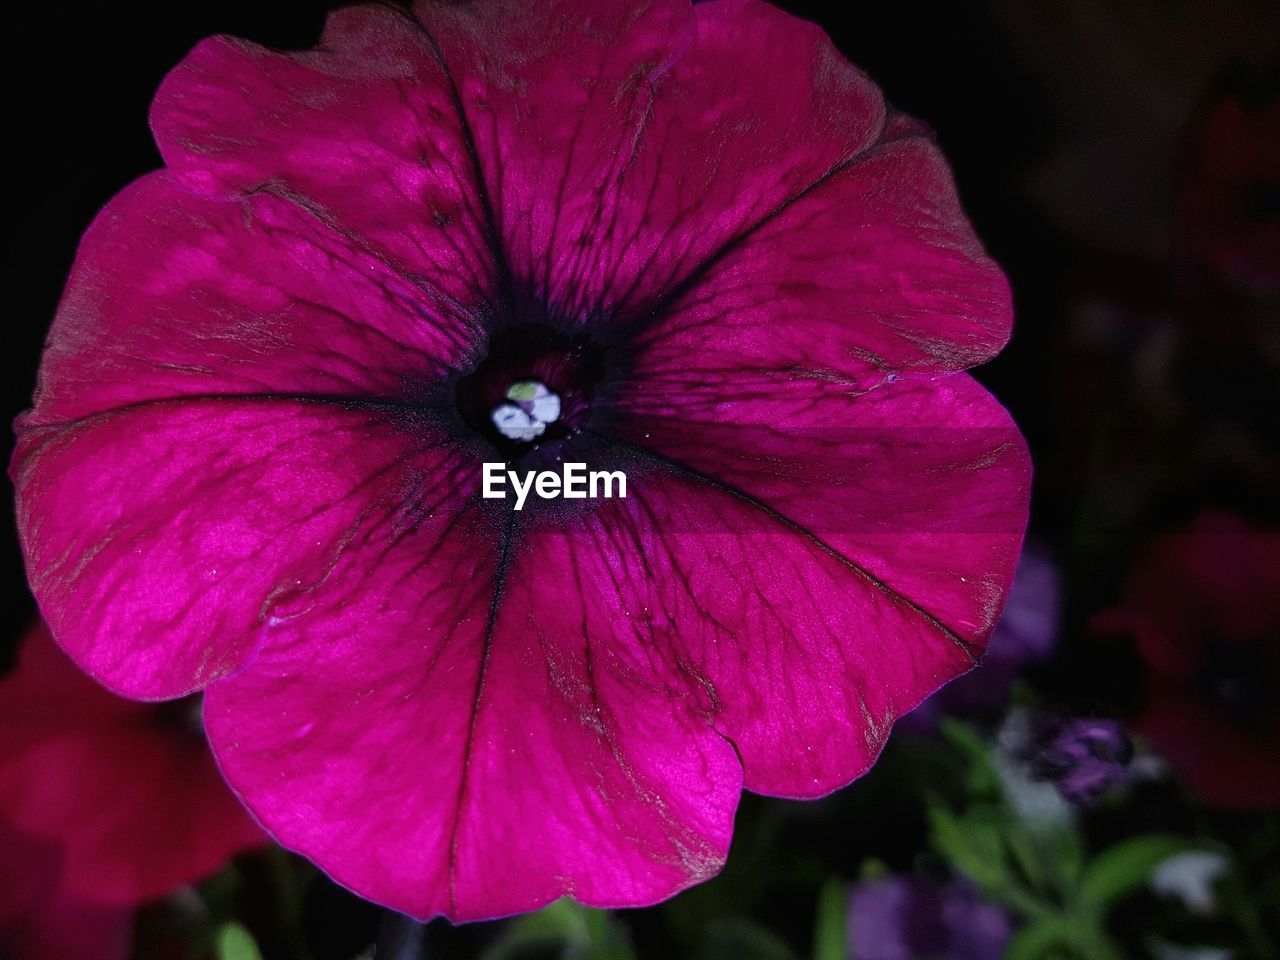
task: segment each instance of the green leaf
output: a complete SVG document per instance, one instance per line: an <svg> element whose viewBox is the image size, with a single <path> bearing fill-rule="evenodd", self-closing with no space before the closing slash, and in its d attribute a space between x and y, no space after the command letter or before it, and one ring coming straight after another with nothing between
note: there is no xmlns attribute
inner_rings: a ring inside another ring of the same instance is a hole
<svg viewBox="0 0 1280 960"><path fill-rule="evenodd" d="M1055 865L1056 873L1062 884L1061 891L1066 895L1076 888L1081 879L1086 856L1085 846L1074 820L1062 822L1052 821L1037 826L1037 831L1049 859Z"/></svg>
<svg viewBox="0 0 1280 960"><path fill-rule="evenodd" d="M1005 888L1009 881L998 815L978 807L961 818L942 808L935 808L929 811L932 844L951 866L968 877L981 888L988 891Z"/></svg>
<svg viewBox="0 0 1280 960"><path fill-rule="evenodd" d="M262 960L261 954L252 936L245 927L238 923L233 922L223 925L217 932L215 947L218 960Z"/></svg>
<svg viewBox="0 0 1280 960"><path fill-rule="evenodd" d="M1049 914L1027 923L1017 930L1006 948L1003 960L1039 960L1068 957L1084 960L1124 960L1124 953L1101 929L1088 919L1059 914Z"/></svg>
<svg viewBox="0 0 1280 960"><path fill-rule="evenodd" d="M1033 892L1042 895L1049 891L1055 864L1044 856L1044 851L1035 834L1019 822L1011 825L1006 834L1006 842L1016 864Z"/></svg>
<svg viewBox="0 0 1280 960"><path fill-rule="evenodd" d="M1083 844L1073 822L1036 822L1016 821L1009 824L1005 831L1005 839L1014 863L1034 894L1043 899L1055 899L1068 902L1073 900L1079 884L1084 858Z"/></svg>
<svg viewBox="0 0 1280 960"><path fill-rule="evenodd" d="M1085 868L1080 882L1079 897L1081 905L1095 909L1103 909L1146 886L1153 871L1158 865L1174 855L1191 848L1193 844L1187 839L1171 835L1151 834L1127 839L1100 853Z"/></svg>
<svg viewBox="0 0 1280 960"><path fill-rule="evenodd" d="M824 883L819 893L816 910L813 953L814 960L847 960L846 948L847 898L844 882L833 876Z"/></svg>
<svg viewBox="0 0 1280 960"><path fill-rule="evenodd" d="M972 728L953 719L943 718L939 724L939 729L950 746L957 750L966 762L966 794L972 798L993 798L999 796L1001 789L1001 782L992 759L990 745Z"/></svg>
<svg viewBox="0 0 1280 960"><path fill-rule="evenodd" d="M1051 955L1055 948L1069 948L1072 940L1068 919L1060 915L1049 915L1030 922L1018 929L1007 946L1004 955L1004 960L1038 960Z"/></svg>

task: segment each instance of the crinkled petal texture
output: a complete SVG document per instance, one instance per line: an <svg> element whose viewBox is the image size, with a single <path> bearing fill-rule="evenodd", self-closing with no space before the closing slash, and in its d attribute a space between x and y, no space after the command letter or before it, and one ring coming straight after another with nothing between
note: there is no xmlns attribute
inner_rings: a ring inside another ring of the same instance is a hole
<svg viewBox="0 0 1280 960"><path fill-rule="evenodd" d="M199 706L194 702L169 705L140 704L116 697L89 681L52 642L42 624L24 641L15 670L0 681L0 824L56 846L59 855L58 896L68 901L129 907L163 895L182 884L199 880L221 867L232 855L265 843L265 837L224 785L190 712Z"/></svg>
<svg viewBox="0 0 1280 960"><path fill-rule="evenodd" d="M151 120L168 168L125 190L90 228L49 342L34 410L22 420L14 473L31 580L58 641L103 684L135 697L171 697L206 687L206 728L226 778L266 828L361 894L415 915L475 919L530 909L567 893L599 907L651 903L712 874L724 860L740 789L810 798L849 782L873 762L894 719L978 658L1007 591L1025 523L1029 467L1022 439L1002 408L961 370L992 356L1009 336L1009 290L973 236L937 147L814 29L758 1L481 0L339 11L315 52L285 55L221 37L202 43L162 86ZM526 509L479 497L481 462L502 456L459 417L455 393L495 330L549 321L604 345L609 388L568 450L628 475L628 497Z"/></svg>

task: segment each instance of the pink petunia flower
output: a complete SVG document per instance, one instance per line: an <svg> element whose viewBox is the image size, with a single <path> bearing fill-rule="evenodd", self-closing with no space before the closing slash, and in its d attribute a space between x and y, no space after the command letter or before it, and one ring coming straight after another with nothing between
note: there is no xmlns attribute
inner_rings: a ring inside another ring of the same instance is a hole
<svg viewBox="0 0 1280 960"><path fill-rule="evenodd" d="M265 837L225 787L195 725L192 701L143 705L116 697L88 679L57 649L42 623L25 639L16 669L0 681L0 906L0 954L35 959L125 956L135 907L218 870L232 855L265 843Z"/></svg>
<svg viewBox="0 0 1280 960"><path fill-rule="evenodd" d="M939 150L814 28L755 0L534 0L339 10L315 51L284 55L227 37L204 41L163 83L150 117L167 169L132 184L88 230L47 345L34 408L21 419L13 471L30 580L57 639L98 681L128 696L163 699L205 689L205 729L226 779L272 835L363 896L419 917L484 918L535 908L565 893L599 907L650 904L715 873L725 858L740 790L815 798L851 781L872 765L894 720L979 657L1008 588L1026 520L1029 463L1009 415L962 370L992 357L1010 334L1008 284L974 238ZM576 462L627 475L625 499L483 499L482 464L499 460L522 472Z"/></svg>

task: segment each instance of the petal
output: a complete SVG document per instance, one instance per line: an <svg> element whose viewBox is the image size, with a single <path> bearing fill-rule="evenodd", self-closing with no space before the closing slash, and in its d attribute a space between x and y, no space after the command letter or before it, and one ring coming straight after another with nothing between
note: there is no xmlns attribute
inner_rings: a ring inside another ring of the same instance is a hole
<svg viewBox="0 0 1280 960"><path fill-rule="evenodd" d="M142 699L183 696L239 668L252 653L281 606L326 577L334 555L372 527L412 523L416 510L437 507L458 484L478 490L477 465L461 468L457 451L441 447L442 436L423 410L408 416L385 408L266 398L155 403L87 419L73 425L24 430L15 458L18 522L31 581L55 638L87 672L115 691Z"/></svg>
<svg viewBox="0 0 1280 960"><path fill-rule="evenodd" d="M535 908L567 893L592 906L638 905L661 899L717 870L726 853L742 778L732 747L702 723L685 724L685 698L643 683L627 662L638 651L619 651L596 623L588 631L579 601L592 590L577 580L576 539L559 534L509 545L499 529L476 521L469 536L449 536L428 522L420 532L438 541L428 552L414 538L369 558L350 558L366 577L358 589L335 589L348 578L339 570L332 593L316 592L306 613L276 627L276 638L244 673L210 687L205 705L209 736L229 781L275 838L306 855L360 895L423 918L443 913L454 920L482 919Z"/></svg>
<svg viewBox="0 0 1280 960"><path fill-rule="evenodd" d="M949 626L816 536L808 535L751 500L638 450L628 468L628 497L600 501L574 536L587 542L576 548L577 581L586 613L581 631L625 658L637 676L697 710L702 722L731 740L740 755L746 787L758 792L799 797L821 796L863 774L879 753L893 721L943 683L973 665L968 629ZM570 591L545 602L565 604ZM699 737L698 725L689 725L689 737Z"/></svg>
<svg viewBox="0 0 1280 960"><path fill-rule="evenodd" d="M86 416L122 406L181 396L278 393L297 395L402 397L466 357L475 338L473 317L441 303L292 204L267 195L225 201L199 197L162 172L136 182L108 205L87 232L48 340L30 423Z"/></svg>
<svg viewBox="0 0 1280 960"><path fill-rule="evenodd" d="M465 5L419 2L414 11L440 46L474 134L478 160L515 283L573 322L644 315L668 288L695 272L721 248L874 142L884 126L884 103L875 85L842 58L820 30L756 0L729 0L693 5L677 0L656 0L622 5L601 0L491 0Z"/></svg>
<svg viewBox="0 0 1280 960"><path fill-rule="evenodd" d="M823 378L869 387L900 371L923 374L962 370L990 359L1008 340L1011 320L1010 292L1001 271L984 253L962 212L945 161L930 139L914 135L885 141L830 174L823 181L723 247L635 329L633 380L651 392L673 391L677 385L700 380L724 381L726 373L807 379Z"/></svg>
<svg viewBox="0 0 1280 960"><path fill-rule="evenodd" d="M456 109L452 89L432 42L410 16L388 5L352 7L331 14L319 47L306 53L278 54L237 38L215 37L204 41L166 78L151 109L151 124L166 165L192 188L217 195L250 191L281 195L326 220L343 234L358 238L445 300L466 302L493 289L495 263L475 171L472 143Z"/></svg>
<svg viewBox="0 0 1280 960"><path fill-rule="evenodd" d="M843 381L765 376L735 378L729 373L705 382L690 374L685 400L670 401L664 393L634 392L620 402L626 413L612 427L617 438L699 481L711 493L730 494L794 536L818 541L883 585L886 590L920 608L976 654L982 651L1010 586L1027 519L1030 465L1024 442L1006 411L973 379L960 373L931 380L898 380L863 394Z"/></svg>

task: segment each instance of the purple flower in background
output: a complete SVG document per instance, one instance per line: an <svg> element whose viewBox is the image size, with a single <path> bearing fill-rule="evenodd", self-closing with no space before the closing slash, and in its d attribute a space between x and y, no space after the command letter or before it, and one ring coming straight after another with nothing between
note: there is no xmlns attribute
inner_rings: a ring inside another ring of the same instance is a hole
<svg viewBox="0 0 1280 960"><path fill-rule="evenodd" d="M1029 461L1009 414L964 370L993 356L1010 334L1009 287L972 232L939 149L815 28L755 0L486 0L423 3L337 11L315 50L287 55L226 37L203 41L161 86L150 120L166 166L113 199L86 234L44 353L34 408L21 419L13 472L30 581L56 639L93 677L125 696L162 700L204 689L204 725L224 776L269 833L363 896L417 916L471 920L533 909L566 894L600 908L653 903L714 874L724 862L741 789L793 797L823 796L869 769L896 719L980 657L1008 589L1026 521ZM529 472L571 462L628 475L626 499L536 500L523 511L481 495L484 464L499 461Z"/></svg>
<svg viewBox="0 0 1280 960"><path fill-rule="evenodd" d="M998 905L985 901L972 885L962 880L941 881L893 876L857 882L852 888L849 904L849 955L852 960L1000 960L1014 928L1009 915Z"/></svg>
<svg viewBox="0 0 1280 960"><path fill-rule="evenodd" d="M1128 779L1130 762L1133 758L1133 748L1123 724L1116 720L1103 718L1069 717L1044 714L1033 717L1027 758L1032 775L1039 780L1053 783L1066 800L1077 805L1088 806L1096 802L1112 787Z"/></svg>

